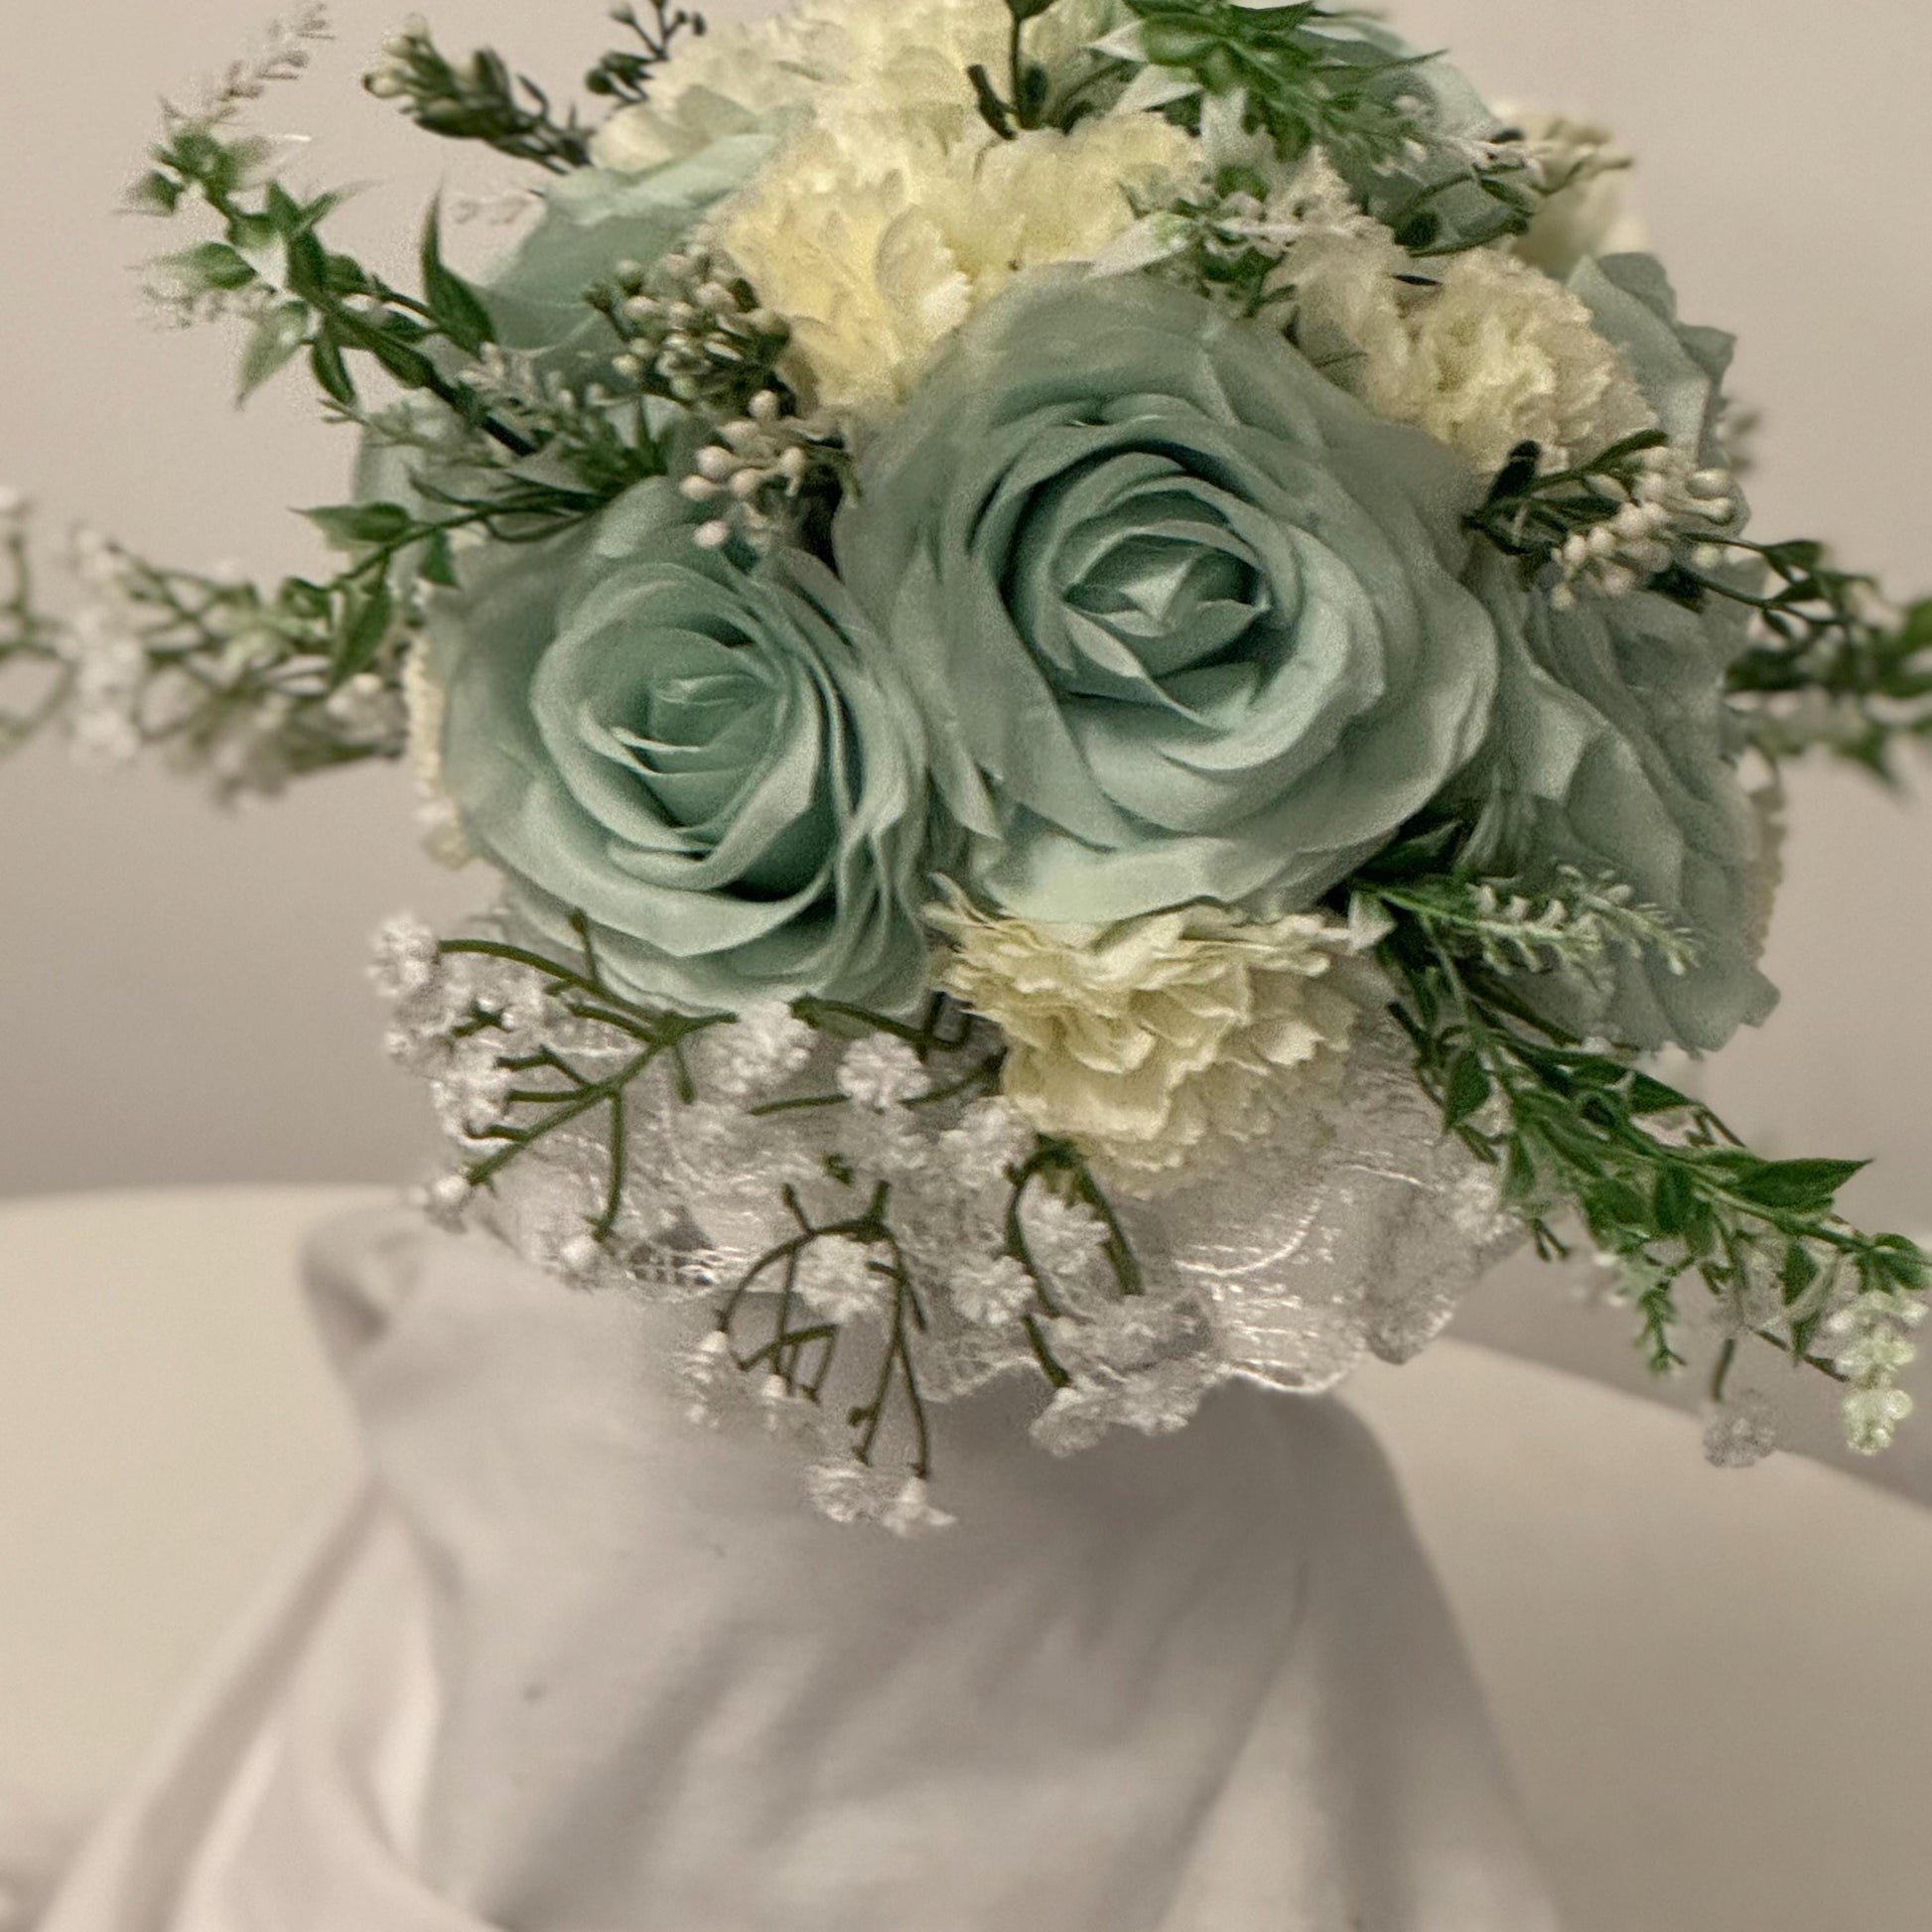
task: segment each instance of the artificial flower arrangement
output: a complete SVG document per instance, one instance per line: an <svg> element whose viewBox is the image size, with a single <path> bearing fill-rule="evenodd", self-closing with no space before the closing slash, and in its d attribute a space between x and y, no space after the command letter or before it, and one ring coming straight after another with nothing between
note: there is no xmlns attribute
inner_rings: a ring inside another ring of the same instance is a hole
<svg viewBox="0 0 1932 1932"><path fill-rule="evenodd" d="M244 110L328 30L312 9L166 127L135 201L209 233L158 265L157 292L185 320L243 319L242 393L299 364L362 446L352 501L312 511L342 568L271 588L156 567L96 537L79 546L93 602L69 621L37 608L16 504L0 671L35 686L5 722L16 739L62 719L95 756L157 750L235 795L368 759L414 759L432 850L499 877L496 909L461 933L398 920L378 942L395 1058L429 1078L454 1154L424 1201L448 1225L481 1218L567 1281L707 1306L681 1373L701 1414L743 1400L808 1445L819 1504L905 1530L932 1523L933 1407L1016 1373L1038 1384L1037 1439L1070 1451L1115 1426L1174 1429L1226 1378L1321 1390L1369 1351L1400 1360L1437 1333L1481 1266L1519 1240L1610 1262L1660 1372L1710 1348L1715 1458L1745 1462L1770 1443L1747 1352L1834 1378L1855 1447L1879 1449L1898 1426L1929 1266L1908 1239L1858 1232L1833 1207L1857 1163L1759 1158L1654 1068L1660 1048L1716 1049L1774 1003L1758 964L1777 879L1781 763L1819 748L1885 769L1894 744L1932 730L1932 603L1898 612L1815 544L1749 538L1725 391L1729 339L1680 321L1663 267L1626 243L1621 155L1592 127L1491 111L1456 70L1352 9L1208 0L801 0L781 19L721 31L655 0L590 74L594 126L487 52L454 61L411 21L365 82L432 134L484 144L533 170L522 236L478 280L452 269L432 210L416 290L396 288L329 239L338 195L296 193Z"/></svg>

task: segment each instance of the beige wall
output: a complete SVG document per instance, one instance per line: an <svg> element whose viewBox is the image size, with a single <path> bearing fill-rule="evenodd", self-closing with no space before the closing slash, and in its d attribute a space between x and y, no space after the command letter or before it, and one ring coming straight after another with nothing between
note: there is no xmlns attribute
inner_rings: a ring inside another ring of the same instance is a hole
<svg viewBox="0 0 1932 1932"><path fill-rule="evenodd" d="M428 1147L415 1090L383 1066L358 967L367 927L401 903L452 910L477 887L436 875L410 852L407 789L392 772L322 780L277 808L219 820L170 782L146 774L104 782L44 752L0 770L0 1193L152 1180L395 1177ZM1922 477L1932 430L1932 122L1922 103L1932 65L1932 12L1903 0L1828 10L1804 0L1412 0L1397 16L1419 41L1452 47L1495 96L1596 109L1642 154L1646 207L1692 316L1741 331L1740 391L1768 409L1754 495L1764 529L1827 534L1906 587L1932 585L1932 510ZM311 419L294 384L239 417L227 409L229 345L215 335L164 336L142 321L128 264L158 235L111 212L159 94L227 58L257 22L257 0L98 1L78 9L4 0L9 31L0 97L0 476L40 495L58 523L83 513L154 553L197 564L235 556L268 575L303 560L303 535L281 508L340 495L345 446ZM1782 1149L1879 1157L1858 1198L1874 1218L1932 1227L1932 1035L1921 964L1932 945L1932 823L1842 774L1800 780L1787 891L1770 962L1787 998L1772 1026L1725 1056L1715 1085L1744 1126ZM338 0L342 39L310 85L271 97L270 122L317 135L305 175L380 182L345 222L372 252L405 235L437 180L503 182L506 169L413 135L349 84L362 54L393 21L381 0ZM493 38L547 74L568 78L607 37L598 0L449 0L435 12L449 42ZM1615 1318L1572 1316L1544 1282L1497 1294L1480 1324L1607 1373L1622 1366Z"/></svg>

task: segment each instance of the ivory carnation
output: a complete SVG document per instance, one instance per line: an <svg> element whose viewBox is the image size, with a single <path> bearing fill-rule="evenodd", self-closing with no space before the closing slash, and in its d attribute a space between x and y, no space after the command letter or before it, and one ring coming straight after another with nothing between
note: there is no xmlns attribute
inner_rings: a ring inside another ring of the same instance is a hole
<svg viewBox="0 0 1932 1932"><path fill-rule="evenodd" d="M1498 473L1518 443L1536 441L1551 467L1560 467L1654 425L1656 419L1625 360L1598 332L1587 303L1537 268L1494 251L1472 251L1437 264L1415 262L1386 235L1335 234L1315 237L1293 251L1289 272L1297 290L1298 336L1309 357L1384 419L1421 428L1458 453L1481 475ZM1427 289L1400 278L1424 272L1433 278Z"/></svg>
<svg viewBox="0 0 1932 1932"><path fill-rule="evenodd" d="M1154 194L1188 170L1192 143L1184 131L1150 115L1084 122L1069 132L1036 129L1005 142L976 119L951 136L916 115L818 124L798 135L717 218L716 239L794 333L798 379L819 405L850 417L876 420L902 403L936 351L967 318L1027 269L1092 258L1137 220L1131 195Z"/></svg>
<svg viewBox="0 0 1932 1932"><path fill-rule="evenodd" d="M690 153L724 134L744 132L800 109L825 122L861 120L879 114L909 119L951 140L980 119L967 71L976 64L999 72L1007 60L1010 19L1003 7L984 0L812 0L773 19L730 24L680 43L676 56L653 80L650 101L619 109L598 133L592 150L598 167L634 173ZM1072 59L1122 19L1120 0L1063 0L1029 26L1030 57L1053 69Z"/></svg>
<svg viewBox="0 0 1932 1932"><path fill-rule="evenodd" d="M1049 926L982 913L961 904L932 915L956 947L942 982L956 997L1000 1028L1009 1046L1003 1079L1007 1098L1040 1133L1068 1138L1116 1170L1148 1179L1219 1144L1256 1139L1289 1109L1327 1107L1336 1093L1360 1008L1334 977L1337 963L1359 949L1365 935L1317 913L1253 922L1224 907L1197 905L1099 927Z"/></svg>

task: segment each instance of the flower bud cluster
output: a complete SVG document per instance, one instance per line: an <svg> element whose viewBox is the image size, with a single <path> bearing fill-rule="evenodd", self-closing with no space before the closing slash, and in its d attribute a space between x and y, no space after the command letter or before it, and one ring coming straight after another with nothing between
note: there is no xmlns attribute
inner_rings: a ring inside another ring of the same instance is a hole
<svg viewBox="0 0 1932 1932"><path fill-rule="evenodd" d="M650 272L629 263L620 265L615 287L598 291L594 299L624 339L625 346L615 361L618 372L648 391L728 416L745 412L756 395L770 386L773 371L791 342L787 324L761 304L750 283L707 250L695 250L669 255Z"/></svg>
<svg viewBox="0 0 1932 1932"><path fill-rule="evenodd" d="M1592 477L1593 489L1615 503L1598 521L1573 531L1555 551L1551 601L1558 610L1574 609L1583 594L1613 598L1631 594L1672 565L1682 542L1695 545L1702 561L1722 561L1722 546L1710 542L1731 524L1737 512L1733 479L1722 469L1699 469L1675 446L1662 445L1639 452L1627 472Z"/></svg>
<svg viewBox="0 0 1932 1932"><path fill-rule="evenodd" d="M829 428L784 413L785 401L776 388L765 388L752 398L747 416L722 425L719 441L699 450L693 472L680 485L687 498L716 512L697 531L697 540L704 548L722 548L736 537L760 553L793 531L805 503L838 456L836 436Z"/></svg>
<svg viewBox="0 0 1932 1932"><path fill-rule="evenodd" d="M1928 1315L1925 1302L1877 1292L1864 1294L1827 1318L1824 1331L1834 1353L1834 1366L1848 1384L1843 1406L1847 1443L1857 1453L1879 1454L1893 1444L1898 1429L1914 1411L1913 1397L1899 1385L1899 1377L1917 1359L1918 1349L1912 1333Z"/></svg>

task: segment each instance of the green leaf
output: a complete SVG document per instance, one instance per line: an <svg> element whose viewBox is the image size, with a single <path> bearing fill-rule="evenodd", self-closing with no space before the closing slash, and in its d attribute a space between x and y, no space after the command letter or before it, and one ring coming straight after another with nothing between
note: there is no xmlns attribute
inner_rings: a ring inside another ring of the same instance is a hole
<svg viewBox="0 0 1932 1932"><path fill-rule="evenodd" d="M1626 1096L1626 1105L1632 1117L1639 1118L1689 1109L1693 1104L1688 1096L1649 1075L1639 1072L1633 1077Z"/></svg>
<svg viewBox="0 0 1932 1932"><path fill-rule="evenodd" d="M1058 0L1006 0L1007 10L1014 20L1023 24L1045 14L1056 4Z"/></svg>
<svg viewBox="0 0 1932 1932"><path fill-rule="evenodd" d="M247 287L257 280L255 271L236 250L224 243L209 241L165 258L165 265L175 271L185 282L204 292L233 292Z"/></svg>
<svg viewBox="0 0 1932 1932"><path fill-rule="evenodd" d="M447 530L439 530L427 542L421 568L424 579L431 584L445 589L457 589L459 582L452 539Z"/></svg>
<svg viewBox="0 0 1932 1932"><path fill-rule="evenodd" d="M1014 140L1016 135L1010 108L995 87L985 67L976 63L968 70L968 77L973 87L977 104L982 117L1002 140Z"/></svg>
<svg viewBox="0 0 1932 1932"><path fill-rule="evenodd" d="M379 323L342 310L331 315L330 331L340 345L368 353L405 388L420 389L436 387L438 379L434 364L423 353L389 332Z"/></svg>
<svg viewBox="0 0 1932 1932"><path fill-rule="evenodd" d="M415 526L416 519L405 506L387 500L367 503L322 506L302 513L321 530L333 546L345 549L391 546L403 540Z"/></svg>
<svg viewBox="0 0 1932 1932"><path fill-rule="evenodd" d="M357 400L357 390L333 333L326 332L311 344L310 354L311 368L319 384L328 395L345 407L353 407Z"/></svg>
<svg viewBox="0 0 1932 1932"><path fill-rule="evenodd" d="M1049 98L1051 82L1047 70L1036 64L1029 63L1023 66L1018 76L1016 109L1021 125L1030 128L1037 126Z"/></svg>
<svg viewBox="0 0 1932 1932"><path fill-rule="evenodd" d="M1697 1191L1691 1173L1683 1166L1671 1165L1662 1169L1658 1174L1654 1190L1653 1204L1656 1223L1660 1232L1671 1237L1681 1237L1690 1228L1699 1208Z"/></svg>
<svg viewBox="0 0 1932 1932"><path fill-rule="evenodd" d="M450 270L442 257L440 202L432 206L426 222L422 244L422 271L426 303L445 337L474 356L495 338L494 325L484 304L468 282Z"/></svg>
<svg viewBox="0 0 1932 1932"><path fill-rule="evenodd" d="M374 663L389 632L394 614L394 599L387 582L382 580L350 613L338 641L338 647L331 673L333 683L339 687Z"/></svg>
<svg viewBox="0 0 1932 1932"><path fill-rule="evenodd" d="M238 375L238 401L244 402L292 360L308 344L310 311L302 304L282 304L270 310L258 321L241 357Z"/></svg>
<svg viewBox="0 0 1932 1932"><path fill-rule="evenodd" d="M1464 1050L1452 1061L1446 1084L1444 1105L1447 1129L1452 1131L1464 1125L1487 1103L1493 1090L1490 1076L1479 1057L1472 1051Z"/></svg>
<svg viewBox="0 0 1932 1932"><path fill-rule="evenodd" d="M1829 1207L1840 1188L1866 1167L1866 1162L1817 1160L1757 1162L1730 1183L1731 1191L1742 1199L1766 1207L1816 1211Z"/></svg>
<svg viewBox="0 0 1932 1932"><path fill-rule="evenodd" d="M144 176L130 189L126 198L126 206L130 211L169 217L177 212L185 191L180 181L170 175L155 171Z"/></svg>
<svg viewBox="0 0 1932 1932"><path fill-rule="evenodd" d="M1817 1280L1820 1270L1818 1262L1804 1243L1794 1240L1787 1248L1780 1278L1787 1306L1796 1303Z"/></svg>

